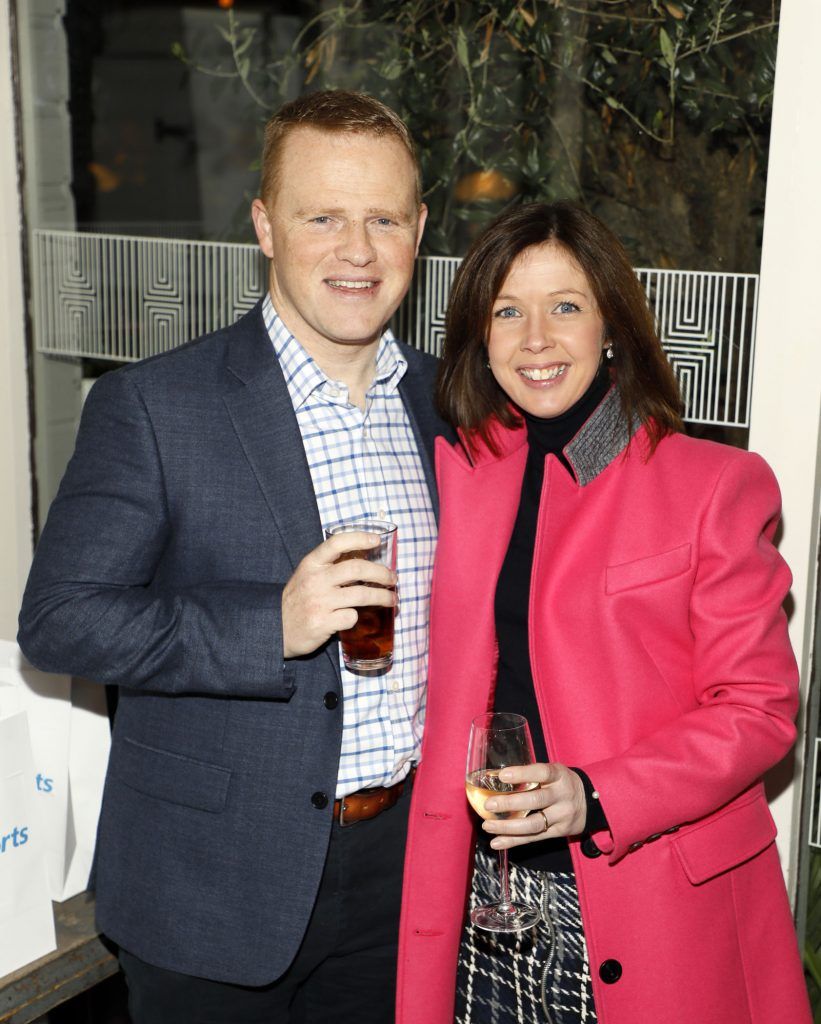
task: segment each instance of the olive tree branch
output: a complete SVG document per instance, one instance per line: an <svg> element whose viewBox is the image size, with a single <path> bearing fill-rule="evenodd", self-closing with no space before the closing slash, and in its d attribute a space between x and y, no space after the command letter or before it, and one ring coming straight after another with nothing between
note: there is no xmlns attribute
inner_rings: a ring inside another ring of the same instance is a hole
<svg viewBox="0 0 821 1024"><path fill-rule="evenodd" d="M735 39L768 29L777 28L779 23L777 19L760 25L750 27L708 42L699 46L686 51L678 56L682 60L700 52L711 49L714 46L722 45Z"/></svg>
<svg viewBox="0 0 821 1024"><path fill-rule="evenodd" d="M645 124L623 104L609 93L585 77L579 79L595 92L603 97L610 107L623 113L644 133L654 140L663 145L671 145L674 140L672 136L661 137ZM551 62L551 66L560 71L567 71L555 62Z"/></svg>

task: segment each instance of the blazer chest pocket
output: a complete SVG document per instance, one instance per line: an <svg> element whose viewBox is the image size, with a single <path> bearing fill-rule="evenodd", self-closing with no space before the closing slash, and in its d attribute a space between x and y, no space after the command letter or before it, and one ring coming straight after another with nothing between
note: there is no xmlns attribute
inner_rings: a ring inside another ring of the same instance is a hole
<svg viewBox="0 0 821 1024"><path fill-rule="evenodd" d="M214 813L222 811L225 805L231 773L229 769L199 761L168 751L150 747L127 738L119 747L116 758L112 756L114 774L126 786L143 794L176 804Z"/></svg>
<svg viewBox="0 0 821 1024"><path fill-rule="evenodd" d="M639 587L664 581L683 574L688 571L691 565L691 545L688 543L667 551L616 565L608 566L606 570L606 594L613 594Z"/></svg>

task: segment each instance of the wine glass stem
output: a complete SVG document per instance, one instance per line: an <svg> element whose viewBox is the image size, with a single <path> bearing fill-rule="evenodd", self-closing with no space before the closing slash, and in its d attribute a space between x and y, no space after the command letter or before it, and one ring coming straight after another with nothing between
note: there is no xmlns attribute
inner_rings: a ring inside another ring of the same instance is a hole
<svg viewBox="0 0 821 1024"><path fill-rule="evenodd" d="M508 850L505 848L498 850L501 894L501 898L498 907L498 914L511 916L516 912L510 898L508 859Z"/></svg>

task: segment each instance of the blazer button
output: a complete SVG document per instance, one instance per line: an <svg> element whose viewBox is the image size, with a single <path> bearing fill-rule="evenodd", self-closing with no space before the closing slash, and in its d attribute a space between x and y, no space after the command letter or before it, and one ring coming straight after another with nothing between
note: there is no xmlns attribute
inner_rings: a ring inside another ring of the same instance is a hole
<svg viewBox="0 0 821 1024"><path fill-rule="evenodd" d="M614 959L607 959L600 965L599 974L602 981L606 984L613 984L621 978L622 974L622 966L618 960Z"/></svg>
<svg viewBox="0 0 821 1024"><path fill-rule="evenodd" d="M339 700L338 693L330 691L325 694L323 699L324 705L327 709L332 710L338 706Z"/></svg>
<svg viewBox="0 0 821 1024"><path fill-rule="evenodd" d="M591 859L597 858L602 855L602 851L599 849L592 836L587 836L581 841L580 848L583 855Z"/></svg>
<svg viewBox="0 0 821 1024"><path fill-rule="evenodd" d="M329 801L327 796L324 792L318 791L311 796L311 804L317 809L323 809L327 806Z"/></svg>

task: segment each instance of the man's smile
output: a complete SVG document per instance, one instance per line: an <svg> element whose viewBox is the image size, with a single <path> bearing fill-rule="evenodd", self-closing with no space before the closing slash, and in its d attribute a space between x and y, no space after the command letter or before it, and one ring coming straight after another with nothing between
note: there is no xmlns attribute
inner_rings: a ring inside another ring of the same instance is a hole
<svg viewBox="0 0 821 1024"><path fill-rule="evenodd" d="M325 283L335 290L342 292L360 292L368 290L374 290L378 285L380 281L373 279L358 280L350 279L326 279Z"/></svg>

